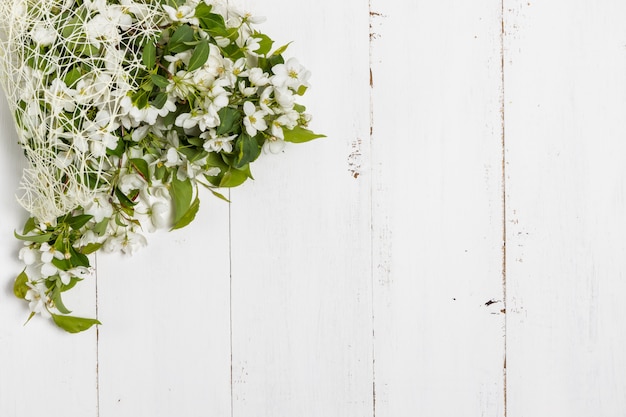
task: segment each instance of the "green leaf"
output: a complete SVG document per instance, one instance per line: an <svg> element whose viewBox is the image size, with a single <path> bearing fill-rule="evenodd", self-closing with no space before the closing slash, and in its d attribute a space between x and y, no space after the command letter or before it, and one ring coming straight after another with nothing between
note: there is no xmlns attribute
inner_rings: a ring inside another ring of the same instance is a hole
<svg viewBox="0 0 626 417"><path fill-rule="evenodd" d="M173 224L176 226L187 213L190 208L193 196L193 186L189 178L183 181L179 181L175 174L172 178L171 184L169 190L172 199L174 215L174 220Z"/></svg>
<svg viewBox="0 0 626 417"><path fill-rule="evenodd" d="M88 329L94 325L102 324L98 320L94 319L76 317L72 316L68 316L53 314L52 315L53 320L57 326L66 331L72 333L77 333Z"/></svg>
<svg viewBox="0 0 626 417"><path fill-rule="evenodd" d="M239 186L246 181L250 177L246 171L234 168L231 168L224 174L219 184L219 187L226 187L230 188Z"/></svg>
<svg viewBox="0 0 626 417"><path fill-rule="evenodd" d="M238 133L240 124L243 117L242 113L238 110L234 108L228 107L224 107L218 111L218 115L220 119L220 124L217 128L216 132L218 136L229 134Z"/></svg>
<svg viewBox="0 0 626 417"><path fill-rule="evenodd" d="M51 298L57 310L63 314L70 314L71 312L64 304L62 300L60 288L56 287L51 293Z"/></svg>
<svg viewBox="0 0 626 417"><path fill-rule="evenodd" d="M73 33L81 28L84 21L83 13L79 13L74 16L63 28L61 34L62 38L66 39L70 38Z"/></svg>
<svg viewBox="0 0 626 417"><path fill-rule="evenodd" d="M301 85L295 93L301 96L305 94L308 88L307 86Z"/></svg>
<svg viewBox="0 0 626 417"><path fill-rule="evenodd" d="M230 203L230 200L229 200L222 194L212 189L207 187L212 194L216 197L220 199Z"/></svg>
<svg viewBox="0 0 626 417"><path fill-rule="evenodd" d="M191 223L194 219L199 209L200 200L196 197L193 202L188 209L178 221L174 223L174 225L171 230L179 229L184 227Z"/></svg>
<svg viewBox="0 0 626 417"><path fill-rule="evenodd" d="M94 45L92 44L86 43L82 40L81 43L76 43L74 49L77 54L88 57L99 56L100 54L100 49Z"/></svg>
<svg viewBox="0 0 626 417"><path fill-rule="evenodd" d="M74 247L70 247L70 262L75 268L76 266L89 267L90 263L88 257L84 254L77 251Z"/></svg>
<svg viewBox="0 0 626 417"><path fill-rule="evenodd" d="M165 176L166 172L167 174L167 169L162 163L158 163L155 168L155 173L154 175L156 180L162 181Z"/></svg>
<svg viewBox="0 0 626 417"><path fill-rule="evenodd" d="M129 161L133 169L135 169L142 177L146 182L150 183L150 179L149 168L148 164L144 159L138 158L134 158Z"/></svg>
<svg viewBox="0 0 626 417"><path fill-rule="evenodd" d="M132 98L132 102L138 109L142 109L146 107L149 103L149 92L143 89L141 89L141 90L134 94L133 94Z"/></svg>
<svg viewBox="0 0 626 417"><path fill-rule="evenodd" d="M69 260L62 258L64 259L53 258L51 262L51 263L59 269L62 270L66 271L72 268L72 265Z"/></svg>
<svg viewBox="0 0 626 417"><path fill-rule="evenodd" d="M194 31L189 25L183 24L177 28L170 38L168 45L169 50L176 53L185 51L192 47L184 43L193 41Z"/></svg>
<svg viewBox="0 0 626 417"><path fill-rule="evenodd" d="M259 47L256 51L252 51L260 55L267 55L270 51L273 45L274 41L266 35L260 33L256 33L251 36L256 39L259 39Z"/></svg>
<svg viewBox="0 0 626 417"><path fill-rule="evenodd" d="M81 228L86 224L92 219L93 219L93 215L84 214L72 217L67 220L67 224L69 224L72 229L77 230Z"/></svg>
<svg viewBox="0 0 626 417"><path fill-rule="evenodd" d="M80 252L85 255L88 255L93 253L100 249L103 245L102 243L90 243L80 248Z"/></svg>
<svg viewBox="0 0 626 417"><path fill-rule="evenodd" d="M18 239L24 241L26 241L38 243L43 243L47 242L53 238L55 234L51 233L48 233L36 235L23 236L18 234L14 230L14 236Z"/></svg>
<svg viewBox="0 0 626 417"><path fill-rule="evenodd" d="M274 67L276 65L285 63L283 58L282 55L273 55L268 58L268 65L270 69Z"/></svg>
<svg viewBox="0 0 626 417"><path fill-rule="evenodd" d="M152 73L151 78L153 84L160 88L164 88L168 86L170 82L167 78L158 74L153 74Z"/></svg>
<svg viewBox="0 0 626 417"><path fill-rule="evenodd" d="M29 280L24 269L17 277L14 283L13 289L15 296L19 298L24 299L27 292L30 288L26 284Z"/></svg>
<svg viewBox="0 0 626 417"><path fill-rule="evenodd" d="M187 141L189 144L199 148L203 147L203 145L205 142L204 140L198 137L189 137L188 136Z"/></svg>
<svg viewBox="0 0 626 417"><path fill-rule="evenodd" d="M137 203L133 202L130 198L123 193L116 186L115 190L115 194L119 201L122 206L126 208L133 208Z"/></svg>
<svg viewBox="0 0 626 417"><path fill-rule="evenodd" d="M107 155L114 156L122 157L123 154L125 150L125 142L120 140L119 140L116 148L115 149L111 149L107 148L106 151Z"/></svg>
<svg viewBox="0 0 626 417"><path fill-rule="evenodd" d="M291 43L291 42L288 43L282 46L276 50L272 53L272 56L279 56L283 54L287 49Z"/></svg>
<svg viewBox="0 0 626 417"><path fill-rule="evenodd" d="M163 107L166 103L168 98L168 94L166 93L160 93L153 99L152 104L153 106L158 109L162 109Z"/></svg>
<svg viewBox="0 0 626 417"><path fill-rule="evenodd" d="M193 53L190 59L189 64L187 70L190 72L202 67L206 63L209 56L209 44L207 40L202 40L195 48Z"/></svg>
<svg viewBox="0 0 626 417"><path fill-rule="evenodd" d="M196 7L195 12L195 17L200 18L205 18L212 14L212 5L208 5L202 2Z"/></svg>
<svg viewBox="0 0 626 417"><path fill-rule="evenodd" d="M200 149L196 149L185 147L187 148L179 148L179 152L182 153L186 157L188 161L192 163L202 159L208 155L208 152L201 148Z"/></svg>
<svg viewBox="0 0 626 417"><path fill-rule="evenodd" d="M103 220L95 225L92 229L94 233L100 236L101 236L105 233L110 220L110 218L103 218Z"/></svg>
<svg viewBox="0 0 626 417"><path fill-rule="evenodd" d="M37 226L36 222L34 217L30 217L26 222L24 226L22 234L25 235L34 230Z"/></svg>
<svg viewBox="0 0 626 417"><path fill-rule="evenodd" d="M179 111L169 112L164 118L162 118L163 125L166 127L171 127L174 123L179 113Z"/></svg>
<svg viewBox="0 0 626 417"><path fill-rule="evenodd" d="M306 111L306 107L302 105L296 103L295 105L294 103L293 109L299 113L304 113Z"/></svg>
<svg viewBox="0 0 626 417"><path fill-rule="evenodd" d="M142 60L145 67L149 70L153 69L156 65L156 44L152 39L148 39L143 48Z"/></svg>
<svg viewBox="0 0 626 417"><path fill-rule="evenodd" d="M224 19L221 15L213 13L206 13L199 17L198 17L201 28L205 29L211 36L217 36L228 37L230 33L227 31Z"/></svg>
<svg viewBox="0 0 626 417"><path fill-rule="evenodd" d="M284 139L286 142L301 143L307 142L314 139L318 138L327 137L324 135L317 134L307 129L303 128L299 126L294 127L296 128L290 129L283 127Z"/></svg>
<svg viewBox="0 0 626 417"><path fill-rule="evenodd" d="M71 277L70 280L69 284L61 286L61 292L63 292L67 291L71 289L79 282L83 280L83 279L76 277Z"/></svg>
<svg viewBox="0 0 626 417"><path fill-rule="evenodd" d="M64 81L67 86L71 88L81 77L82 75L80 69L75 67L66 74L64 78Z"/></svg>
<svg viewBox="0 0 626 417"><path fill-rule="evenodd" d="M235 168L241 168L251 162L255 161L260 154L262 148L258 141L256 136L252 137L247 134L242 134L237 140L235 144L235 148L237 152L237 156Z"/></svg>

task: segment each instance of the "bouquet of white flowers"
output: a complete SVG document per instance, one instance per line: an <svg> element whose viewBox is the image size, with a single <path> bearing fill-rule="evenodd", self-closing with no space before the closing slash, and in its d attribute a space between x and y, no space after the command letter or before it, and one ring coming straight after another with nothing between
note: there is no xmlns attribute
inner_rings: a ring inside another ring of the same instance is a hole
<svg viewBox="0 0 626 417"><path fill-rule="evenodd" d="M252 27L261 20L239 11L218 0L90 0L0 0L0 63L3 85L28 164L23 175L20 203L32 214L18 237L26 243L18 255L26 267L13 284L16 296L29 302L32 317L37 313L51 318L60 327L74 333L98 324L98 320L71 316L61 296L91 272L88 255L99 250L132 253L147 242L141 232L185 227L193 220L199 208L198 185L206 187L217 196L219 187L235 187L252 177L249 166L265 149L278 153L286 142L304 142L321 137L306 128L311 118L295 100L307 90L310 73L293 58L283 59L287 45L274 49L271 38Z"/></svg>

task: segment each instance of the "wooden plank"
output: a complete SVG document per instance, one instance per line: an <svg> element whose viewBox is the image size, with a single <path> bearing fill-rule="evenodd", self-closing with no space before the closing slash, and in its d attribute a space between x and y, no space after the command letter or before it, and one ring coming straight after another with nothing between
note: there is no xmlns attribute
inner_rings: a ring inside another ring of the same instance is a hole
<svg viewBox="0 0 626 417"><path fill-rule="evenodd" d="M23 325L29 314L27 303L15 298L12 291L14 278L24 266L16 258L21 245L13 236L13 231L21 228L28 215L12 196L16 194L25 160L18 144L14 125L3 94L0 98L0 130L4 142L0 156L0 210L2 217L0 224L0 264L2 268L2 299L0 303L0 400L0 416L29 417L36 415L61 415L69 417L97 417L96 364L96 331L92 330L76 335L70 335L59 329L50 321L37 316L27 326ZM95 278L79 284L65 300L67 306L78 315L94 317L95 311Z"/></svg>
<svg viewBox="0 0 626 417"><path fill-rule="evenodd" d="M373 248L376 417L442 416L504 416L504 328L502 271L503 207L502 199L501 86L501 6L497 0L474 2L448 0L437 2L372 0L373 129L372 133L373 199Z"/></svg>
<svg viewBox="0 0 626 417"><path fill-rule="evenodd" d="M372 401L370 230L370 178L367 166L369 155L368 17L366 0L302 2L271 0L262 3L247 1L241 4L269 19L260 27L280 44L293 40L288 52L312 71L311 88L303 100L314 117L312 128L326 134L328 138L306 144L289 146L280 155L264 155L252 169L256 180L232 192L233 386L234 416L364 417L372 414ZM355 172L363 173L355 179Z"/></svg>
<svg viewBox="0 0 626 417"><path fill-rule="evenodd" d="M623 321L626 311L623 299L626 264L626 224L624 144L626 133L626 52L626 3L617 1L587 2L556 1L546 2L507 1L506 96L507 203L508 365L508 417L563 415L572 416L622 416L626 407L626 333Z"/></svg>
<svg viewBox="0 0 626 417"><path fill-rule="evenodd" d="M200 211L195 221L188 228L173 232L148 235L149 246L132 257L116 255L99 255L98 260L98 295L99 317L103 323L99 331L99 364L100 416L133 417L143 415L166 417L177 415L193 417L230 415L230 330L228 230L228 204L202 192Z"/></svg>

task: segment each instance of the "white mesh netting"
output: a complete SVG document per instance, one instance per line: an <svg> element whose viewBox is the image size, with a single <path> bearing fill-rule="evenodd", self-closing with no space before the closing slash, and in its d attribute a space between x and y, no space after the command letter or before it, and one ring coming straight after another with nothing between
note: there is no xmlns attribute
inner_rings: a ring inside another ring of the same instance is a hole
<svg viewBox="0 0 626 417"><path fill-rule="evenodd" d="M93 196L107 187L109 180L105 174L109 163L106 150L116 147L117 139L113 134L120 127L118 121L124 110L121 106L121 100L138 87L132 74L142 66L141 49L145 41L158 33L159 3L148 0L129 0L107 1L107 8L101 7L102 0L0 0L0 73L10 109L15 119L19 140L28 161L28 167L24 170L19 201L38 221L49 222L92 200Z"/></svg>

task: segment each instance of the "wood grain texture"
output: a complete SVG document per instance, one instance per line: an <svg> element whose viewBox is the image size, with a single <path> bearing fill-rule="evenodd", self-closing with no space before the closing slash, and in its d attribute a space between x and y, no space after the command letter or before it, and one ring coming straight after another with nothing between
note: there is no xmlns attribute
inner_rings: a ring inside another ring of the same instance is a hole
<svg viewBox="0 0 626 417"><path fill-rule="evenodd" d="M504 416L504 330L502 268L502 208L501 31L500 1L463 2L376 1L372 2L373 129L372 134L374 225L373 248L376 417L442 416Z"/></svg>
<svg viewBox="0 0 626 417"><path fill-rule="evenodd" d="M290 146L280 155L265 155L252 167L256 180L232 192L233 362L233 416L288 417L292 416L357 417L372 415L371 299L370 250L370 177L367 173L369 121L368 26L367 2L362 0L299 2L272 0L263 3L243 2L254 12L269 16L263 28L277 40L277 46L294 40L286 55L294 56L312 71L311 87L303 101L314 117L312 129L327 134L328 138L297 146ZM355 169L364 173L355 179Z"/></svg>
<svg viewBox="0 0 626 417"><path fill-rule="evenodd" d="M314 116L312 128L329 137L264 156L252 167L256 180L230 192L231 205L203 193L200 213L191 228L148 236L149 246L134 256L97 255L97 277L82 283L68 295L67 303L78 315L99 317L104 326L78 335L67 335L38 317L26 326L27 306L12 295L13 279L20 269L13 232L27 216L13 199L23 162L6 102L0 101L0 127L5 143L0 159L0 263L3 267L0 306L0 417L64 416L71 417L462 417L624 417L626 408L626 304L622 302L626 264L626 170L623 141L626 134L626 4L618 0L538 2L515 0L460 1L358 0L308 2L231 0L233 4L269 19L259 27L280 45L294 40L287 51L312 71L311 88L302 101Z"/></svg>
<svg viewBox="0 0 626 417"><path fill-rule="evenodd" d="M21 245L13 236L14 230L19 230L27 218L27 214L13 197L17 192L22 169L26 164L19 146L12 119L3 94L0 101L0 129L4 143L0 157L0 210L2 217L0 224L0 259L2 283L0 294L0 408L0 416L23 417L56 414L68 417L97 417L96 365L96 342L95 331L69 337L47 320L37 316L24 326L29 314L27 304L13 295L13 280L24 266L16 259ZM77 315L94 317L95 311L95 281L80 283L64 300L67 306Z"/></svg>
<svg viewBox="0 0 626 417"><path fill-rule="evenodd" d="M201 193L202 209L194 223L194 227L168 233L149 235L149 246L132 257L104 255L98 257L98 291L99 319L104 323L99 329L99 371L100 417L134 417L144 415L154 417L167 417L177 415L191 417L211 415L226 416L230 414L230 347L228 221L228 204L205 193Z"/></svg>
<svg viewBox="0 0 626 417"><path fill-rule="evenodd" d="M592 416L623 417L626 409L626 307L623 301L626 243L624 139L626 132L626 24L626 4L619 1L584 2L580 1L526 2L506 1L507 46L506 51L507 259L508 313L508 417L567 415L573 417Z"/></svg>

